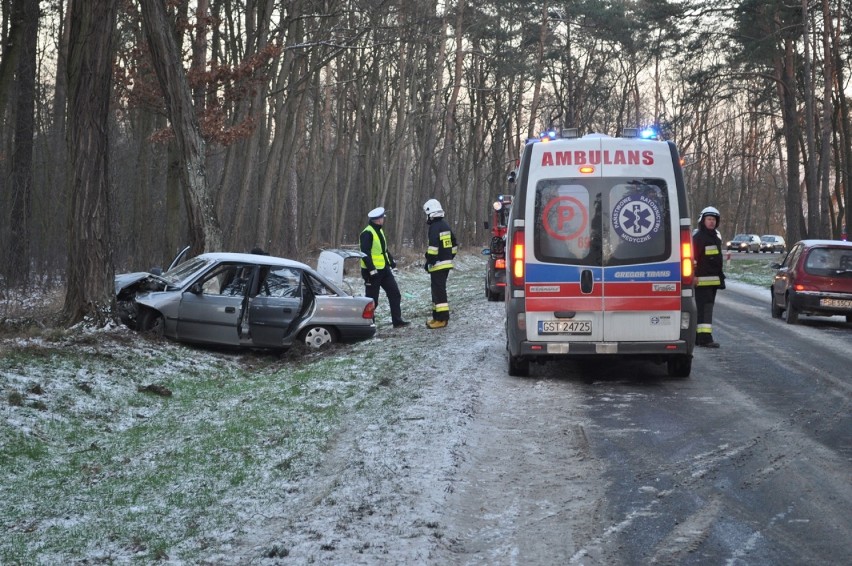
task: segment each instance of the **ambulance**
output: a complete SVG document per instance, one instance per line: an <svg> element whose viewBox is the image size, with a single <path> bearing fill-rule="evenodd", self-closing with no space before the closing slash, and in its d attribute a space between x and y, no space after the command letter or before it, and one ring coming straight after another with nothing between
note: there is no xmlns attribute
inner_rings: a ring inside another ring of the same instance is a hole
<svg viewBox="0 0 852 566"><path fill-rule="evenodd" d="M529 376L531 363L561 358L636 357L666 364L668 375L687 378L691 371L696 324L690 211L678 152L674 143L657 139L636 129L626 129L620 138L595 133L579 137L575 129L545 135L526 144L521 158L507 236L508 258L505 300L509 375Z"/></svg>

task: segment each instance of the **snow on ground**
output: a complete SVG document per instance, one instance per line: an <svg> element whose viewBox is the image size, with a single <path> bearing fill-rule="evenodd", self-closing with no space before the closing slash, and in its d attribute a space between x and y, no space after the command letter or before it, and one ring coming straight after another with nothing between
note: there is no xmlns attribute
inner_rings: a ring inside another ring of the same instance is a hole
<svg viewBox="0 0 852 566"><path fill-rule="evenodd" d="M0 528L11 535L0 540L0 563L104 563L237 564L319 563L349 564L414 563L428 559L441 536L440 517L480 388L488 372L503 371L502 303L489 303L483 295L484 258L462 253L450 278L451 323L446 329L430 330L424 326L431 307L427 274L416 265L399 272L404 315L413 325L393 330L383 293L377 315L378 337L364 343L338 346L328 353L295 352L278 359L242 352L226 352L148 340L122 327L99 331L78 329L66 335L0 340L1 439L5 445L50 451L49 461L0 450L0 472L7 478L0 487ZM229 433L252 405L263 405L273 424L258 422L258 442L237 454L205 447L210 429ZM247 380L250 389L180 408L194 382L219 381L223 390ZM297 385L302 392L298 406L276 405L276 391ZM174 383L174 397L164 399L138 393L141 386ZM207 450L194 467L181 472L170 470L171 459ZM148 444L136 438L161 425L164 431ZM46 484L43 489L26 489L27 480ZM51 485L51 478L65 478L62 485ZM212 500L200 506L191 498Z"/></svg>

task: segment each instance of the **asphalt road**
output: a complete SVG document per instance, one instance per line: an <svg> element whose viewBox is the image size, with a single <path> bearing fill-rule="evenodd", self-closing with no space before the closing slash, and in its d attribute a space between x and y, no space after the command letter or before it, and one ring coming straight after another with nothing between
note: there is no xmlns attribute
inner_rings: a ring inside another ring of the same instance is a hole
<svg viewBox="0 0 852 566"><path fill-rule="evenodd" d="M747 565L852 564L852 327L841 318L805 320L795 327L769 315L768 292L731 284L717 300L714 335L723 346L717 350L697 349L690 379L668 378L664 366L626 361L606 364L563 361L534 366L530 379L493 375L477 400L477 419L460 457L466 463L455 478L454 491L447 499L444 538L433 558L459 564L714 564Z"/></svg>

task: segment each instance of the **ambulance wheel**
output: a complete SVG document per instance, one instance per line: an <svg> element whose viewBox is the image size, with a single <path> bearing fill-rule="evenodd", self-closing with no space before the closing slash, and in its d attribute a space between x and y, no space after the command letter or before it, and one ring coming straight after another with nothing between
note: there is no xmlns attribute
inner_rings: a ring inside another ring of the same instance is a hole
<svg viewBox="0 0 852 566"><path fill-rule="evenodd" d="M677 356L667 360L667 372L670 377L690 377L692 358L688 356Z"/></svg>
<svg viewBox="0 0 852 566"><path fill-rule="evenodd" d="M530 370L530 363L528 359L521 358L520 356L513 356L510 352L508 355L508 371L510 376L519 377L525 377L529 376Z"/></svg>

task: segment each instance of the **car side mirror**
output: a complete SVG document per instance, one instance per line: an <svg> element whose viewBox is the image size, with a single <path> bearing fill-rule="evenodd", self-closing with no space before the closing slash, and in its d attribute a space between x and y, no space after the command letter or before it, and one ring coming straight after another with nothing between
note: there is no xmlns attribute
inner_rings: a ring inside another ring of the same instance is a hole
<svg viewBox="0 0 852 566"><path fill-rule="evenodd" d="M190 287L189 292L194 293L192 294L200 295L203 293L203 289L201 283L195 283Z"/></svg>
<svg viewBox="0 0 852 566"><path fill-rule="evenodd" d="M781 268L781 264L776 262L777 263L774 263L770 264L770 268L775 269L777 269L776 270Z"/></svg>

